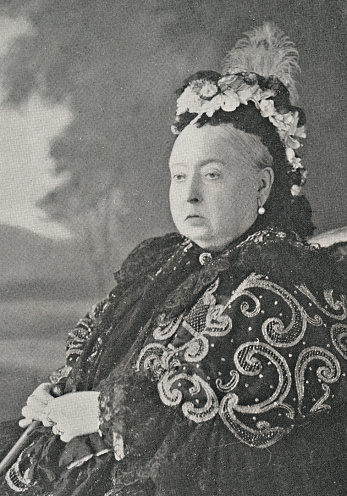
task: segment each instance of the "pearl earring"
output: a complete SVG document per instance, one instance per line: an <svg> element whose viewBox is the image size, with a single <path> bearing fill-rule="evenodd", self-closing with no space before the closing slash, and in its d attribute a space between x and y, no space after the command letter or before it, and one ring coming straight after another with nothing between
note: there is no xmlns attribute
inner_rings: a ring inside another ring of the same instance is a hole
<svg viewBox="0 0 347 496"><path fill-rule="evenodd" d="M260 215L264 215L265 211L265 208L264 207L260 205L260 201L258 199L258 214Z"/></svg>

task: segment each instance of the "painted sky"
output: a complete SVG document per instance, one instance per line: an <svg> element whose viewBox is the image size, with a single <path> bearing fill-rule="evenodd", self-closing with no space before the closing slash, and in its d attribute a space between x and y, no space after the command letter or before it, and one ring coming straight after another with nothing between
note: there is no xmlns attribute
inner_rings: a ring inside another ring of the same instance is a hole
<svg viewBox="0 0 347 496"><path fill-rule="evenodd" d="M51 138L60 132L70 119L68 107L47 105L35 95L28 103L19 110L7 107L2 103L0 109L0 223L4 223L27 228L45 236L56 238L68 237L69 233L59 224L50 222L42 211L34 205L41 197L63 179L54 177L52 170L52 161L49 156L49 145ZM3 16L0 20L0 56L5 54L14 37L30 28L25 20L13 20ZM0 98L3 103L4 94L0 91Z"/></svg>

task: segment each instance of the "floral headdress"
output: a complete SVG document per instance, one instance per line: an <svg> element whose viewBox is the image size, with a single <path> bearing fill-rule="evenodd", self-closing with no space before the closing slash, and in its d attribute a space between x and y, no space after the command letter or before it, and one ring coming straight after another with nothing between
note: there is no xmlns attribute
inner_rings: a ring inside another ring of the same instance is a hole
<svg viewBox="0 0 347 496"><path fill-rule="evenodd" d="M179 134L187 124L197 123L202 117L211 118L217 111L233 112L241 105L247 105L251 102L259 111L262 117L267 118L275 127L285 148L291 180L291 193L295 196L300 194L301 189L305 182L307 173L302 164L298 152L302 145L300 140L306 137L305 130L305 118L303 110L294 105L297 99L294 77L299 71L298 58L298 53L293 44L282 32L272 25L266 23L264 26L247 33L244 38L238 41L233 50L229 52L224 62L222 75L212 72L198 73L187 81L177 101L176 119L172 127L173 134Z"/></svg>

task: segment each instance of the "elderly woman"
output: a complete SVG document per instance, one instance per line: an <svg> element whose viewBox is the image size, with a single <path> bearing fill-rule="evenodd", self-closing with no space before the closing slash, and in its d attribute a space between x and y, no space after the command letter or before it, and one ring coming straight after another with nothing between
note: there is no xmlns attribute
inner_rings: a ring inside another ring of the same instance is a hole
<svg viewBox="0 0 347 496"><path fill-rule="evenodd" d="M22 427L37 419L43 423L6 476L9 487L2 494L24 491L29 495L125 495L203 496L220 495L343 495L346 487L346 406L347 310L342 277L333 250L307 244L305 240L313 231L310 207L305 197L298 195L306 177L298 152L304 133L304 112L295 105L293 74L297 69L297 53L292 43L275 28L265 26L246 35L227 56L222 75L211 71L199 72L186 81L179 96L174 131L177 135L169 162L171 176L170 203L172 215L178 232L144 242L129 256L116 276L117 287L69 333L66 365L32 394L23 410Z"/></svg>

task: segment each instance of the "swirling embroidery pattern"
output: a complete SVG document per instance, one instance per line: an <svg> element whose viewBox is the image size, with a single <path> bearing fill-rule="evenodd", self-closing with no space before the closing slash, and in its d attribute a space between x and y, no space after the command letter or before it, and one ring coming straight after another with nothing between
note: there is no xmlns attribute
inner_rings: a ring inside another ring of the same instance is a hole
<svg viewBox="0 0 347 496"><path fill-rule="evenodd" d="M252 447L261 448L265 448L276 443L287 433L292 429L292 425L286 428L280 427L271 427L269 423L265 421L259 421L256 425L257 429L251 428L240 421L233 411L238 409L238 399L237 395L233 393L228 393L221 401L219 412L221 418L229 430L242 442Z"/></svg>
<svg viewBox="0 0 347 496"><path fill-rule="evenodd" d="M196 374L189 375L185 373L178 373L167 371L158 383L158 389L160 398L165 405L172 406L179 405L183 399L183 395L180 389L181 385L180 381L186 381L192 385L189 389L189 393L193 396L197 395L202 392L204 396L204 403L202 407L198 407L191 401L187 401L182 404L182 410L185 416L197 423L204 422L214 417L218 412L219 405L217 397L210 385ZM197 402L201 401L197 397Z"/></svg>
<svg viewBox="0 0 347 496"><path fill-rule="evenodd" d="M230 370L229 374L231 378L227 383L223 383L222 379L217 377L216 382L216 386L218 390L224 393L227 393L232 391L237 386L240 377L238 372L234 370Z"/></svg>
<svg viewBox="0 0 347 496"><path fill-rule="evenodd" d="M322 361L325 365L318 368L316 374L319 381L322 382L322 388L324 393L321 398L320 397L309 411L314 412L321 410L327 410L331 408L329 405L324 404L325 400L330 396L330 387L327 385L337 381L341 374L341 369L340 364L336 357L331 352L319 347L312 346L305 349L299 354L295 369L295 379L298 398L298 410L301 415L303 415L303 404L305 392L305 373L309 363L313 360L317 360Z"/></svg>
<svg viewBox="0 0 347 496"><path fill-rule="evenodd" d="M213 293L217 290L219 283L218 278L205 292L202 297L182 321L182 327L190 333L193 337L192 339L180 347L173 349L177 356L180 352L184 352L184 359L188 362L198 362L207 356L209 349L209 341L206 336L211 336L220 337L229 334L232 328L232 321L230 317L223 314L226 306L216 304L216 299Z"/></svg>
<svg viewBox="0 0 347 496"><path fill-rule="evenodd" d="M247 317L255 317L259 312L261 307L259 299L247 289L254 288L259 288L271 291L283 299L289 307L291 311L291 320L287 328L281 319L274 317L267 319L262 326L262 333L267 342L273 346L286 348L295 345L301 340L305 333L308 321L315 325L321 324L321 320L316 316L316 319L311 319L296 299L282 287L264 278L264 276L251 273L237 288L228 302L229 305L234 301L242 296L248 296L254 301L255 307L253 311L249 311L249 305L246 301L241 304L241 311Z"/></svg>
<svg viewBox="0 0 347 496"><path fill-rule="evenodd" d="M94 313L95 306L92 310L85 318L79 320L75 328L68 332L66 347L66 359L68 360L72 354L78 356L82 354L85 344L93 333L95 322L94 317Z"/></svg>
<svg viewBox="0 0 347 496"><path fill-rule="evenodd" d="M92 330L88 323L82 320L78 322L77 327L68 333L68 337L66 347L66 360L72 355L81 355L83 351L84 344L92 334Z"/></svg>
<svg viewBox="0 0 347 496"><path fill-rule="evenodd" d="M217 304L215 294L219 286L219 278L210 286L186 316L181 315L171 320L166 320L165 314L159 317L153 336L156 341L145 346L141 352L137 364L137 370L150 370L158 381L158 392L163 403L169 406L181 405L184 416L198 423L211 419L218 413L226 426L238 439L252 447L263 448L272 445L293 428L295 413L293 406L285 402L292 388L292 376L286 358L274 348L290 348L302 341L308 323L315 326L323 326L323 320L319 315L309 316L298 300L282 287L270 281L264 276L251 273L238 287L224 305ZM242 300L240 304L241 313L247 318L255 317L262 311L260 300L257 295L252 293L251 288L260 288L280 297L290 310L290 321L287 325L277 316L266 319L260 327L266 342L250 341L239 345L233 356L234 367L229 371L230 379L215 378L215 389L225 395L219 402L208 376L206 381L199 363L210 353L210 338L226 337L232 330L232 319L223 312L234 302L245 297L253 301L252 309L248 300ZM330 409L326 402L330 395L329 385L337 381L341 374L340 363L330 351L319 347L311 346L300 352L296 361L294 376L298 399L297 412L304 417L303 406L305 394L305 375L309 363L314 360L322 361L324 365L317 368L316 375L323 393L310 409L310 413ZM266 398L254 398L254 404L243 403L238 394L241 376L260 377L266 362L275 372L270 389L274 391ZM337 320L342 320L347 315L345 298L335 301L330 290L324 292L325 301L339 314L334 314L323 308L305 286L298 286L299 291L304 294L326 315ZM333 345L342 357L347 359L347 325L340 323L332 326L330 334ZM278 408L284 410L287 420L284 425L272 425L266 420L253 418L250 425L245 415L263 415ZM175 346L167 340L185 336L185 343ZM201 372L192 372L191 365Z"/></svg>
<svg viewBox="0 0 347 496"><path fill-rule="evenodd" d="M165 315L161 314L159 317L158 326L154 329L153 334L154 339L159 340L165 340L173 336L176 332L178 328L181 323L183 317L183 313L177 318L169 321L165 321Z"/></svg>
<svg viewBox="0 0 347 496"><path fill-rule="evenodd" d="M145 370L149 370L153 373L154 377L159 378L163 375L167 367L167 361L168 353L164 345L157 343L151 343L143 348L138 358L136 365L136 371Z"/></svg>
<svg viewBox="0 0 347 496"><path fill-rule="evenodd" d="M338 323L338 324L333 325L331 328L331 332L330 333L332 341L336 349L341 355L344 359L347 359L347 325Z"/></svg>
<svg viewBox="0 0 347 496"><path fill-rule="evenodd" d="M294 409L283 402L288 395L292 384L290 371L287 363L283 356L268 344L256 342L248 342L238 347L234 356L234 360L237 370L244 375L253 376L259 375L263 367L259 359L255 355L262 356L271 362L276 368L278 376L278 384L273 394L267 399L261 402L250 405L240 405L238 394L232 393L227 394L222 400L220 406L219 413L222 419L225 424L237 438L250 446L260 448L264 448L275 443L287 432L292 428L291 426L286 428L278 426L272 427L269 422L263 421L258 421L256 425L256 429L248 426L236 417L235 411L244 414L260 414L276 408L283 408L287 413L287 417L294 418Z"/></svg>
<svg viewBox="0 0 347 496"><path fill-rule="evenodd" d="M345 295L341 295L341 300L334 300L332 295L334 290L326 290L323 292L325 300L332 309L337 311L341 310L341 314L335 314L330 312L320 304L316 298L304 284L296 286L299 291L310 299L317 307L322 313L333 319L338 320L345 320L347 316L347 303Z"/></svg>
<svg viewBox="0 0 347 496"><path fill-rule="evenodd" d="M164 340L173 335L181 324L194 337L180 347L175 347L170 344L166 347L160 343L151 343L143 348L138 358L136 366L137 370L151 370L153 374L158 380L158 389L160 397L164 404L171 406L177 405L181 403L183 396L179 386L180 380L191 382L192 386L188 389L191 396L201 393L195 400L204 404L197 407L192 401L187 401L182 404L182 411L188 418L197 422L205 421L217 415L219 405L217 397L210 385L197 374L189 375L185 373L178 373L176 369L181 363L179 356L183 356L183 360L188 363L196 363L201 361L207 354L209 350L209 342L206 336L223 336L229 333L232 327L232 320L227 316L222 314L224 306L216 304L216 300L213 294L219 286L218 278L206 291L203 296L183 320L182 316L166 325L163 315L159 317L158 327L154 328L153 335L157 340Z"/></svg>
<svg viewBox="0 0 347 496"><path fill-rule="evenodd" d="M244 375L253 376L259 375L262 370L262 366L260 360L255 355L261 355L271 362L276 368L278 376L278 384L274 392L270 398L256 404L247 406L239 405L235 406L236 410L242 413L252 413L256 414L263 413L269 410L277 407L281 405L288 394L292 383L289 367L284 357L273 348L265 343L252 342L248 342L241 345L236 351L234 356L234 360L237 370ZM285 404L285 409L288 410L289 406Z"/></svg>
<svg viewBox="0 0 347 496"><path fill-rule="evenodd" d="M183 327L187 330L194 336L199 336L203 335L210 336L224 336L230 332L232 328L232 321L229 316L223 314L226 308L224 305L216 304L215 292L218 288L219 284L219 278L205 291L204 295L203 295L185 318L183 322Z"/></svg>

